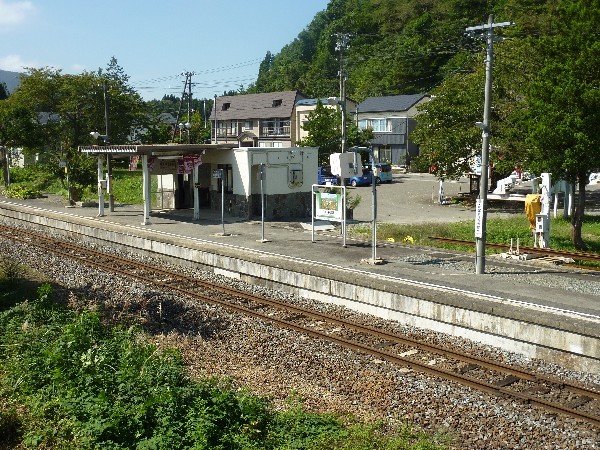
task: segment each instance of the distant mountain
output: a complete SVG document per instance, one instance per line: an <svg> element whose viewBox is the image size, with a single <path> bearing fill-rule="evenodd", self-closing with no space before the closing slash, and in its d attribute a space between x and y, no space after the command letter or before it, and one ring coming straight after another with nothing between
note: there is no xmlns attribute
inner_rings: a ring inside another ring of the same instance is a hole
<svg viewBox="0 0 600 450"><path fill-rule="evenodd" d="M4 82L9 92L12 93L15 89L15 88L19 86L20 82L20 73L8 71L0 70L0 83Z"/></svg>

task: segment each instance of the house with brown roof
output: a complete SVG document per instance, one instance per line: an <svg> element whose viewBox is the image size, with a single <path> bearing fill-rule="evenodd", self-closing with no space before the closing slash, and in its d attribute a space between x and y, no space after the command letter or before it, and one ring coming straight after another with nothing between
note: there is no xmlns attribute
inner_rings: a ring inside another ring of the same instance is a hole
<svg viewBox="0 0 600 450"><path fill-rule="evenodd" d="M297 91L277 92L216 97L212 113L210 118L212 127L210 140L214 143L237 143L241 147L290 147L295 145L296 125L294 120L297 101L306 97Z"/></svg>
<svg viewBox="0 0 600 450"><path fill-rule="evenodd" d="M406 166L410 165L410 157L418 156L419 148L409 140L410 133L416 126L416 117L418 113L418 106L430 100L431 96L427 94L415 94L411 95L400 95L377 97L369 97L359 104L357 110L357 121L360 129L372 129L375 137L371 142L375 157L381 162L388 162L394 165Z"/></svg>

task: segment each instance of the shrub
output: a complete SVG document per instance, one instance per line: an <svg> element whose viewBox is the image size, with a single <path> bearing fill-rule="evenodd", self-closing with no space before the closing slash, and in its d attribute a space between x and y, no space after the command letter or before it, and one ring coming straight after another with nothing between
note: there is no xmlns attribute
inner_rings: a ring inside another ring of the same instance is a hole
<svg viewBox="0 0 600 450"><path fill-rule="evenodd" d="M3 189L3 195L10 198L17 198L22 200L25 199L38 198L42 196L42 192L37 189L30 187L22 185L11 184L10 186Z"/></svg>
<svg viewBox="0 0 600 450"><path fill-rule="evenodd" d="M24 277L24 270L23 266L14 259L6 256L0 256L0 280L8 284L8 285L12 285Z"/></svg>

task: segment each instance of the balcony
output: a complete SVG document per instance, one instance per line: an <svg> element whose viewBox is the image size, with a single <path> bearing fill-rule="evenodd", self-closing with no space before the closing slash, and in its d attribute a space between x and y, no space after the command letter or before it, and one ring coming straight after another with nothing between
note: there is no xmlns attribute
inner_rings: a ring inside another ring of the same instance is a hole
<svg viewBox="0 0 600 450"><path fill-rule="evenodd" d="M288 126L278 126L280 127L267 126L261 127L261 137L276 137L280 136L285 137L289 137L291 132L291 128L288 124Z"/></svg>

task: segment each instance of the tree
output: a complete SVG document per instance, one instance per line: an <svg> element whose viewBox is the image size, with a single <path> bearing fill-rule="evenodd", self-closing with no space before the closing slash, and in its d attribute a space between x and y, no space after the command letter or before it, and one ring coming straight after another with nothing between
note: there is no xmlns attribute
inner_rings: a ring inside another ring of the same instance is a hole
<svg viewBox="0 0 600 450"><path fill-rule="evenodd" d="M77 75L66 75L53 68L29 69L27 75L23 77L21 84L6 102L9 102L5 113L17 120L9 121L3 135L10 136L12 145L22 147L26 153L37 154L48 164L48 169L66 185L65 174L59 167L59 161L67 160L70 170L70 181L72 186L81 188L93 183L95 179L94 160L78 152L78 145L95 143L90 135L90 131L97 130L104 132L105 105L104 101L103 82L108 83L111 102L110 118L111 130L111 143L128 143L131 128L139 124L146 117L143 113L144 104L140 97L127 85L127 79L113 57L106 71L98 71L102 76L88 72ZM74 201L79 193L74 192ZM25 121L30 125L24 126Z"/></svg>
<svg viewBox="0 0 600 450"><path fill-rule="evenodd" d="M433 92L433 98L420 108L421 113L417 118L417 127L411 134L411 140L419 145L420 150L419 159L421 167L430 167L432 172L440 179L457 179L465 173L471 171L471 165L473 161L481 151L481 133L475 126L475 122L481 119L483 104L483 82L482 71L476 71L466 74L458 73L448 77L440 87Z"/></svg>
<svg viewBox="0 0 600 450"><path fill-rule="evenodd" d="M118 63L116 58L112 57L105 69L99 69L97 75L100 83L94 91L98 97L97 104L103 105L103 100L102 83L106 82L108 86L108 93L110 104L109 112L110 120L110 142L116 144L124 144L130 142L132 129L145 127L148 122L148 116L146 106L141 97L128 83L129 77ZM103 114L96 114L96 121L101 118L100 123L96 122L95 124L98 130L104 130Z"/></svg>
<svg viewBox="0 0 600 450"><path fill-rule="evenodd" d="M325 107L319 99L314 110L309 113L306 124L302 128L309 133L307 137L297 142L298 146L319 147L319 165L329 165L329 155L341 151L341 109ZM368 140L373 138L372 130L359 130L355 124L347 119L346 121L347 137L348 146L364 146L368 145Z"/></svg>
<svg viewBox="0 0 600 450"><path fill-rule="evenodd" d="M8 87L7 89L6 83L2 82L0 84L0 101L3 100L7 99L9 96Z"/></svg>
<svg viewBox="0 0 600 450"><path fill-rule="evenodd" d="M340 139L339 125L336 119L336 110L332 108L328 108L323 105L321 101L318 101L315 109L308 114L307 121L302 127L309 135L296 143L300 146L315 147L319 147L319 165L328 165L329 155L339 151L341 142Z"/></svg>
<svg viewBox="0 0 600 450"><path fill-rule="evenodd" d="M17 105L10 99L0 100L0 163L2 167L3 179L5 186L9 184L9 176L8 155L11 148L20 147L27 145L33 146L36 141L36 135L33 122L27 109Z"/></svg>
<svg viewBox="0 0 600 450"><path fill-rule="evenodd" d="M535 80L529 87L523 121L529 132L526 141L530 148L528 163L536 172L551 172L554 179L563 179L577 185L579 193L571 221L572 243L579 249L586 249L581 230L584 219L586 188L590 173L600 168L600 93L599 89L600 75L600 44L595 33L600 27L600 2L596 0L561 0L556 20L557 34L541 40L539 50L546 56L546 63Z"/></svg>

